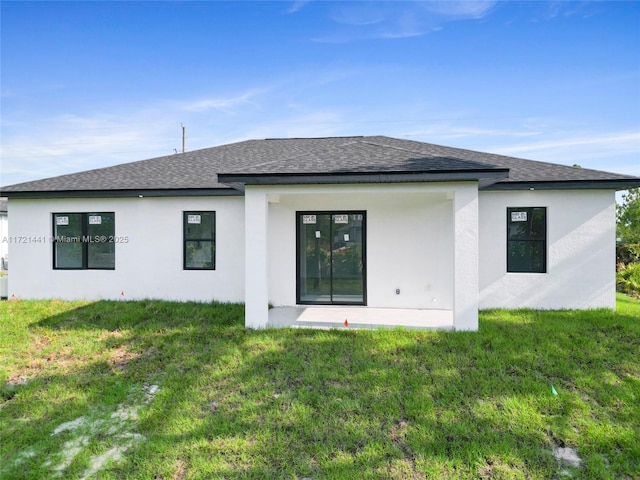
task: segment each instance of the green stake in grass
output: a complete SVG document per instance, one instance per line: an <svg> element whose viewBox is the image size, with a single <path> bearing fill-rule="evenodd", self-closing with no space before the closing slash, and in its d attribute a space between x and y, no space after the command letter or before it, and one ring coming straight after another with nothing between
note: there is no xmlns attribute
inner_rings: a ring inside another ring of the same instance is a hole
<svg viewBox="0 0 640 480"><path fill-rule="evenodd" d="M558 394L558 393L554 387L553 383L551 386L551 391L554 396L557 396Z"/></svg>

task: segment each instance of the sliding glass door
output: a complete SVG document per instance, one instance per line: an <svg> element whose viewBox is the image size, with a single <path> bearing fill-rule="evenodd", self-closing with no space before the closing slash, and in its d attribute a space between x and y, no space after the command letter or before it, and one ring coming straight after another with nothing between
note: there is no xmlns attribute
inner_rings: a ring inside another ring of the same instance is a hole
<svg viewBox="0 0 640 480"><path fill-rule="evenodd" d="M297 270L298 274L297 291L297 302L303 304L345 304L362 305L366 304L365 259L365 212L343 211L333 212L297 212Z"/></svg>

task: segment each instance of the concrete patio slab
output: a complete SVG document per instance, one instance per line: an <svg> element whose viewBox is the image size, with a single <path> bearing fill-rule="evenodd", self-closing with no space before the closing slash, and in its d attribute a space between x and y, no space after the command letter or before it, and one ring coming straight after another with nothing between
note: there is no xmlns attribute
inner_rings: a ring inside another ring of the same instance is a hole
<svg viewBox="0 0 640 480"><path fill-rule="evenodd" d="M268 327L314 328L327 329L335 328L339 329L350 328L362 329L395 328L434 329L453 330L453 312L448 310L401 309L393 308L376 308L357 306L297 306L295 307L276 307L269 310ZM348 323L348 327L344 326L345 319Z"/></svg>

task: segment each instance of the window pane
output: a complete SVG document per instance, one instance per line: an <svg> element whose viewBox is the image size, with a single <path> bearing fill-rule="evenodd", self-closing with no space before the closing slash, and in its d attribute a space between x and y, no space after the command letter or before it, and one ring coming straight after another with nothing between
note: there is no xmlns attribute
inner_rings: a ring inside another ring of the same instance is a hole
<svg viewBox="0 0 640 480"><path fill-rule="evenodd" d="M185 241L185 268L202 269L211 269L215 268L215 243L211 241Z"/></svg>
<svg viewBox="0 0 640 480"><path fill-rule="evenodd" d="M507 208L508 213L507 224L508 230L507 234L509 240L530 239L537 239L544 240L546 237L546 208L542 207L531 208Z"/></svg>
<svg viewBox="0 0 640 480"><path fill-rule="evenodd" d="M115 245L112 238L115 234L114 213L89 213L86 215L87 221L87 236L90 241L87 244L87 268L92 269L115 269Z"/></svg>
<svg viewBox="0 0 640 480"><path fill-rule="evenodd" d="M533 208L531 213L530 238L532 238L544 240L546 237L546 208Z"/></svg>
<svg viewBox="0 0 640 480"><path fill-rule="evenodd" d="M87 268L92 269L115 269L115 250L113 242L106 242L99 241L95 242L87 243Z"/></svg>
<svg viewBox="0 0 640 480"><path fill-rule="evenodd" d="M55 242L55 268L65 269L66 268L82 268L82 243L78 242Z"/></svg>
<svg viewBox="0 0 640 480"><path fill-rule="evenodd" d="M185 212L184 230L185 234L185 240L197 239L198 240L214 240L214 234L215 212Z"/></svg>
<svg viewBox="0 0 640 480"><path fill-rule="evenodd" d="M527 238L528 222L517 223L512 221L508 226L508 239L511 240L522 239Z"/></svg>
<svg viewBox="0 0 640 480"><path fill-rule="evenodd" d="M56 237L82 237L82 214L75 214L54 214L54 232Z"/></svg>
<svg viewBox="0 0 640 480"><path fill-rule="evenodd" d="M71 269L83 267L83 263L82 232L82 214L53 214L55 243L54 244L54 268L58 268L62 269L67 268Z"/></svg>
<svg viewBox="0 0 640 480"><path fill-rule="evenodd" d="M331 216L327 214L317 214L299 216L300 228L299 249L300 257L299 261L300 277L300 300L306 302L331 302L331 230L330 226Z"/></svg>
<svg viewBox="0 0 640 480"><path fill-rule="evenodd" d="M87 214L87 234L92 237L101 236L111 237L115 235L114 217L114 213L106 213L91 213Z"/></svg>
<svg viewBox="0 0 640 480"><path fill-rule="evenodd" d="M364 297L364 288L362 238L363 223L361 214L357 215L335 214L333 218L332 275L332 292L334 300L343 301L362 301Z"/></svg>
<svg viewBox="0 0 640 480"><path fill-rule="evenodd" d="M543 273L546 271L545 266L545 241L510 241L508 244L508 272L524 272Z"/></svg>

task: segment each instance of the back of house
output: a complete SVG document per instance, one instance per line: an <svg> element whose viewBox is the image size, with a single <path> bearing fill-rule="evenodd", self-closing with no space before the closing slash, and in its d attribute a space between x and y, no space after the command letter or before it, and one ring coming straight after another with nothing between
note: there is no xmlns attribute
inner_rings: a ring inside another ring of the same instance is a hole
<svg viewBox="0 0 640 480"><path fill-rule="evenodd" d="M17 298L143 299L245 302L247 327L264 328L289 317L291 324L305 325L310 318L333 325L350 318L377 325L478 330L478 309L528 307L542 309L615 308L615 191L640 186L640 178L381 136L252 140L3 187L11 220L9 292Z"/></svg>

